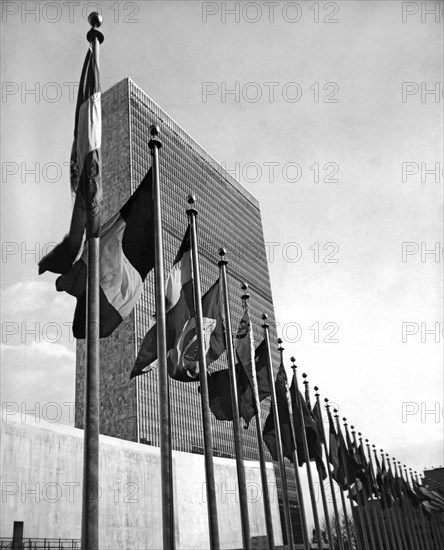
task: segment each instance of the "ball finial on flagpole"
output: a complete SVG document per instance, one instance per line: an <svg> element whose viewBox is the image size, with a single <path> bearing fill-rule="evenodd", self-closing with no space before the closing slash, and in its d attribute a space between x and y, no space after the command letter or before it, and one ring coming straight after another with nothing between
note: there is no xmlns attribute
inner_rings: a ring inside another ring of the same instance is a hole
<svg viewBox="0 0 444 550"><path fill-rule="evenodd" d="M90 25L94 28L99 28L102 24L103 23L103 19L102 15L97 12L91 12L88 16L88 21Z"/></svg>
<svg viewBox="0 0 444 550"><path fill-rule="evenodd" d="M97 39L100 45L104 41L104 37L102 33L97 30L103 23L103 19L102 15L97 12L91 12L88 16L88 21L91 27L87 34L87 39L90 43Z"/></svg>
<svg viewBox="0 0 444 550"><path fill-rule="evenodd" d="M160 128L158 124L152 124L150 127L150 135L154 138L158 137L160 133Z"/></svg>

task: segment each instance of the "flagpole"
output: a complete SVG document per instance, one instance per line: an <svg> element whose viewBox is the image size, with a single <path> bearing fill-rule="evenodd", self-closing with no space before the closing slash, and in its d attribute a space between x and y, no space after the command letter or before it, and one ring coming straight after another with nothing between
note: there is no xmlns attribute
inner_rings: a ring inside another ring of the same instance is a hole
<svg viewBox="0 0 444 550"><path fill-rule="evenodd" d="M343 545L340 526L340 521L333 481L331 474L330 465L327 454L327 446L324 426L322 422L321 436L326 458L326 465L329 482L331 493L334 512L334 516L336 529L340 550L343 550ZM319 388L318 386L314 386L315 394L316 401L320 412L321 410ZM330 542L331 547L334 548L333 542ZM332 539L331 528L330 528L330 536ZM327 524L330 526L330 523ZM324 496L325 499L325 493ZM328 514L328 508L327 511Z"/></svg>
<svg viewBox="0 0 444 550"><path fill-rule="evenodd" d="M421 550L420 548L419 541L417 535L415 520L414 515L414 510L411 502L407 494L407 498L405 498L405 502L407 507L407 513L409 517L409 521L411 526L411 531L414 543L416 550ZM404 469L406 476L407 480L404 479L402 467L399 461L399 469L401 478L404 484L404 486L408 486L407 470L406 466L404 464ZM410 491L410 486L407 487Z"/></svg>
<svg viewBox="0 0 444 550"><path fill-rule="evenodd" d="M346 504L343 490L339 483L338 484L339 490L344 517L344 521L345 523L348 546L350 549L353 548L352 544L352 540L349 523L347 515ZM328 398L324 398L325 406L329 415L330 415L330 407ZM332 475L330 472L330 479L332 479ZM352 520L354 519L352 514ZM338 531L341 533L341 530ZM338 520L339 522L339 517Z"/></svg>
<svg viewBox="0 0 444 550"><path fill-rule="evenodd" d="M269 550L275 550L274 533L273 528L271 508L267 473L261 422L261 410L256 372L256 368L253 371L253 396L255 407L257 411L255 417L258 446L260 470L261 474L262 491L264 503L264 511L268 546ZM241 287L244 292L241 298L243 306L248 308L248 301L251 295L247 292L248 286L245 282Z"/></svg>
<svg viewBox="0 0 444 550"><path fill-rule="evenodd" d="M434 550L441 550L441 548L438 548L436 544L434 543L436 542L435 537L433 530L432 519L427 519L423 512L424 521L426 522L427 535L430 542L430 547ZM427 479L423 473L424 477L424 478L419 477L419 482L420 480L422 486L424 483ZM432 514L430 511L430 515Z"/></svg>
<svg viewBox="0 0 444 550"><path fill-rule="evenodd" d="M87 209L87 218L86 237L88 245L87 284L86 356L84 415L84 446L83 469L81 550L98 550L99 546L99 430L100 408L100 364L99 349L100 327L100 293L99 278L100 238L93 233L91 212ZM89 43L98 68L100 43L104 40L103 34L98 30L102 23L102 16L93 11L88 17L91 28L87 34L87 39Z"/></svg>
<svg viewBox="0 0 444 550"><path fill-rule="evenodd" d="M402 548L406 548L407 544L401 519L398 508L396 495L392 495L394 496L394 504L393 502L394 509L393 511L395 519L395 524L397 524L400 539ZM388 452L385 455L387 460L388 470L391 478L394 480L394 477L392 473L390 460Z"/></svg>
<svg viewBox="0 0 444 550"><path fill-rule="evenodd" d="M193 280L194 304L195 308L196 328L199 357L199 375L202 415L205 464L205 469L207 500L210 546L211 550L219 550L220 546L218 524L216 498L216 491L214 477L213 452L213 441L211 423L211 415L209 405L209 399L207 375L206 352L203 331L203 322L199 262L197 240L196 221L197 211L194 206L195 202L195 197L191 195L187 198L190 206L187 212L190 228Z"/></svg>
<svg viewBox="0 0 444 550"><path fill-rule="evenodd" d="M221 259L218 263L222 283L225 312L226 343L229 368L229 372L233 421L233 431L237 473L239 494L239 499L243 544L244 550L251 550L251 540L248 509L248 496L246 486L245 470L243 456L243 448L241 432L237 387L236 366L232 337L231 316L228 296L227 267L228 262L225 258L226 251L223 247L219 251Z"/></svg>
<svg viewBox="0 0 444 550"><path fill-rule="evenodd" d="M326 497L324 484L324 480L322 478L322 473L317 466L318 477L320 488L323 507L328 539L330 545L333 549L333 541L331 529L330 525L330 521L327 502ZM304 378L305 393L307 397L306 401L311 411L313 410L310 403L309 394L309 383L307 379L307 375L305 373L302 375ZM315 392L317 388L315 385ZM317 396L315 400L318 400Z"/></svg>
<svg viewBox="0 0 444 550"><path fill-rule="evenodd" d="M358 490L357 481L358 481L356 477L356 484L357 494L358 500L361 496L361 500L364 510L365 518L368 528L370 538L371 548L376 548L376 543L373 531L373 524L371 520L370 513L368 507L368 501L367 490L364 484L360 479L363 488L362 493ZM353 438L355 446L356 451L358 451L358 447L357 442L356 433L353 426L351 426L351 431Z"/></svg>
<svg viewBox="0 0 444 550"><path fill-rule="evenodd" d="M399 509L400 517L404 530L405 530L410 547L414 548L413 536L411 530L411 524L408 517L406 513L402 514L403 510L405 512L402 505L407 506L407 502L403 495L401 495L402 490L399 486L399 481L400 479L398 473L397 462L395 458L392 458L393 463L394 467L395 477L395 483L397 483L400 494L399 495Z"/></svg>
<svg viewBox="0 0 444 550"><path fill-rule="evenodd" d="M347 484L347 488L349 503L351 511L351 515L354 527L354 533L356 542L359 549L362 548L361 538L357 528L356 527L356 521L354 513L353 500L351 494L351 484L350 475L348 471L346 460L343 451L344 449L341 450L342 445L341 442L342 434L339 421L339 417L338 410L334 409L335 416L337 427L338 434L340 441L340 453L343 467L346 478ZM358 507L358 513L359 511L359 505Z"/></svg>
<svg viewBox="0 0 444 550"><path fill-rule="evenodd" d="M377 500L373 498L374 494L374 485L371 478L368 477L369 473L369 466L366 460L365 453L363 446L362 434L358 431L359 440L360 444L359 448L362 449L362 455L361 454L360 450L358 452L358 456L362 456L363 460L365 461L363 465L367 465L366 474L366 486L365 488L367 492L367 506L369 513L370 527L373 531L373 525L374 525L379 546L382 550L384 543L383 543L378 511ZM353 431L353 435L357 449L357 439L355 434Z"/></svg>
<svg viewBox="0 0 444 550"><path fill-rule="evenodd" d="M378 498L375 499L375 504L380 524L382 529L381 529L384 540L384 543L387 549L391 547L388 539L388 535L383 513L382 509L381 502L379 495L374 495ZM373 463L370 448L369 440L366 439L367 452L369 463L372 480L372 483L378 490L374 474ZM393 543L394 546L394 540Z"/></svg>
<svg viewBox="0 0 444 550"><path fill-rule="evenodd" d="M267 314L262 315L263 322L262 326L267 350L267 364L270 384L271 396L271 408L273 415L275 427L277 454L282 486L283 504L285 527L287 539L287 543L289 550L294 550L294 544L288 496L286 474L285 469L279 418L272 362L269 337L269 326L267 322Z"/></svg>
<svg viewBox="0 0 444 550"><path fill-rule="evenodd" d="M395 548L403 549L400 547L399 536L396 525L394 519L393 512L391 508L392 504L389 500L390 495L388 495L385 487L383 487L383 495L386 506L385 511L386 509L387 524L389 528L389 534ZM373 445L373 450L376 461L377 459L377 452L376 447L377 446Z"/></svg>
<svg viewBox="0 0 444 550"><path fill-rule="evenodd" d="M159 126L153 124L150 128L151 139L148 144L151 151L152 161L155 247L155 298L157 333L158 381L159 403L159 425L161 469L162 517L163 549L168 550L175 547L175 534L173 514L172 456L170 422L169 397L167 366L167 360L165 292L162 225L160 181L159 158L159 149L163 146L158 136L160 131Z"/></svg>
<svg viewBox="0 0 444 550"><path fill-rule="evenodd" d="M429 523L425 516L424 511L424 509L421 505L420 511L421 509L421 516L424 527L424 531L427 538L428 543L430 550L433 550L432 546L434 546L431 535L431 531ZM422 485L422 481L417 472L415 472L416 480L418 484Z"/></svg>
<svg viewBox="0 0 444 550"><path fill-rule="evenodd" d="M425 522L425 519L422 504L421 502L419 509L420 509L419 515L421 523L422 537L424 541L426 544L428 550L432 550L431 542L430 539ZM418 483L417 472L415 472L416 476L415 475L416 483ZM413 479L413 472L412 474L411 473Z"/></svg>
<svg viewBox="0 0 444 550"><path fill-rule="evenodd" d="M362 509L362 508L366 508L364 502L361 508L359 500L363 501L362 496L358 490L358 487L356 475L354 475L353 480L355 484L357 500L357 509L359 517L361 528L362 526L362 534L365 550L371 550L369 544L366 527L366 521ZM347 420L344 416L343 419L346 435L349 439L348 430L348 425L346 421ZM349 471L348 472L349 483L351 480L351 475ZM349 452L348 445L347 446L347 452ZM350 489L350 496L351 494L351 487Z"/></svg>
<svg viewBox="0 0 444 550"><path fill-rule="evenodd" d="M400 529L399 520L396 508L396 500L393 495L391 495L393 499L392 506L388 509L391 515L392 521L396 535L398 546L400 550L403 550L405 547L405 543L401 528ZM387 462L391 472L390 464L388 460L388 453L384 455L383 449L381 449L382 458L383 462L387 456ZM389 470L387 470L387 477L389 473ZM390 487L390 493L392 493L391 486Z"/></svg>
<svg viewBox="0 0 444 550"><path fill-rule="evenodd" d="M418 529L419 535L422 540L423 546L428 550L430 550L429 542L426 536L425 530L425 526L423 522L422 511L422 500L418 507L417 515L419 522ZM409 467L410 475L410 479L416 495L419 492L415 488L415 480L413 474L413 469Z"/></svg>
<svg viewBox="0 0 444 550"><path fill-rule="evenodd" d="M421 538L421 527L419 524L419 515L418 511L415 506L411 502L410 509L412 518L414 535L416 540L416 544L418 548L421 548L421 544L419 539ZM404 470L405 474L406 482L410 490L414 493L416 493L412 487L411 478L409 481L409 475L407 469L407 467L404 463ZM424 546L427 546L426 542L423 540Z"/></svg>
<svg viewBox="0 0 444 550"><path fill-rule="evenodd" d="M299 411L300 419L300 424L299 428L301 433L307 473L309 489L312 505L318 549L322 550L322 541L316 503L316 498L314 493L313 482L310 463L310 459L306 434L302 405L300 399L296 371L295 357L291 357L292 366L294 378L295 401Z"/></svg>
<svg viewBox="0 0 444 550"><path fill-rule="evenodd" d="M293 415L289 411L290 423L295 450L292 453L295 476L296 488L298 497L301 520L302 527L303 543L306 549L310 550L311 545L308 533L305 510L305 506L298 468L298 455L297 442L295 432ZM284 349L282 346L282 339L278 339L279 346L278 350L280 354L280 361L283 368L283 353Z"/></svg>

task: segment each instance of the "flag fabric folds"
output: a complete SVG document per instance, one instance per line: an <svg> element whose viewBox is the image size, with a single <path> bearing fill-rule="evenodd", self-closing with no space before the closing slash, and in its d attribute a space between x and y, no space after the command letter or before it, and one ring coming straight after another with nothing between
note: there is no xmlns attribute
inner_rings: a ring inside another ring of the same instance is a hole
<svg viewBox="0 0 444 550"><path fill-rule="evenodd" d="M196 381L199 375L197 338L192 283L191 252L190 231L188 227L181 244L168 277L165 290L166 314L167 363L169 375L176 380L185 381ZM204 338L206 351L207 365L216 360L225 351L225 343L222 314L221 316L219 280L218 279L202 298ZM144 337L131 373L131 378L150 371L157 358L157 325L153 323Z"/></svg>
<svg viewBox="0 0 444 550"><path fill-rule="evenodd" d="M208 375L209 402L211 411L218 420L233 420L229 373L229 369L222 369ZM245 370L242 363L239 360L236 365L236 377L238 393L239 409L239 416L243 418L246 423L246 428L251 419L256 413L256 408L254 404L252 383ZM258 385L259 401L261 401L271 394L270 389L267 368L267 360L265 342L264 340L255 350L254 356L256 375Z"/></svg>
<svg viewBox="0 0 444 550"><path fill-rule="evenodd" d="M71 187L75 197L69 233L60 244L56 247L39 262L39 274L49 271L60 274L69 273L81 249L85 228L88 223L88 237L98 237L101 230L100 223L100 213L102 198L101 167L101 96L98 66L95 55L90 46L85 59L80 79L75 116L74 139L71 154Z"/></svg>
<svg viewBox="0 0 444 550"><path fill-rule="evenodd" d="M329 423L329 448L328 459L333 468L332 471L332 476L335 481L339 484L343 491L346 487L346 483L345 474L342 463L340 455L339 439L330 410L327 408L328 417Z"/></svg>
<svg viewBox="0 0 444 550"><path fill-rule="evenodd" d="M122 321L131 312L141 295L144 281L148 272L154 267L154 240L151 169L150 169L137 189L117 214L116 214L102 226L99 258L100 264L100 338L109 336ZM73 333L76 339L85 339L86 321L87 251L88 243L86 242L80 257L74 264L70 272L59 277L56 282L57 290L66 292L77 298L73 324Z"/></svg>
<svg viewBox="0 0 444 550"><path fill-rule="evenodd" d="M295 449L290 420L289 409L288 380L283 366L281 363L276 377L275 386L280 429L281 433L283 455L293 462L292 455ZM263 430L263 439L273 459L277 462L278 458L275 425L275 419L271 410L265 422Z"/></svg>
<svg viewBox="0 0 444 550"><path fill-rule="evenodd" d="M322 446L321 444L322 438L319 432L315 421L311 414L307 404L300 391L299 394L299 402L297 400L295 380L293 375L293 378L290 390L295 430L297 453L299 466L302 466L306 461L304 450L303 435L302 437L301 428L305 430L310 461L315 461L317 468L321 475L322 479L326 479L327 475L322 456ZM302 417L301 417L299 403L301 404L302 412Z"/></svg>

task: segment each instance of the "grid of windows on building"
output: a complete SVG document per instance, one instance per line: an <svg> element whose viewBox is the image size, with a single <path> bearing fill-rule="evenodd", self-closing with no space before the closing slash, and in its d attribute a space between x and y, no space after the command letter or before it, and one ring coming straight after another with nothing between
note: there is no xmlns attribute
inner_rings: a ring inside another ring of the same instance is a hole
<svg viewBox="0 0 444 550"><path fill-rule="evenodd" d="M206 292L219 276L219 247L227 250L229 295L233 332L235 332L242 313L241 284L246 281L249 286L251 315L256 345L263 339L262 314L268 314L273 363L276 372L279 358L274 312L260 212L257 201L201 147L136 85L129 79L124 79L102 95L103 127L102 150L105 219L119 209L142 180L152 162L148 145L150 125L159 124L162 146L160 150L161 198L164 246L165 278L171 267L187 226L187 198L190 193L196 196L197 222L202 291ZM129 374L142 340L155 314L154 293L154 274L150 273L145 281L144 292L132 315L108 338L101 341L101 433L159 446L158 385L156 368L130 382ZM197 382L182 383L170 380L172 444L174 449L186 452L203 453L203 444L200 399ZM214 456L235 457L231 422L221 422L212 417ZM83 427L84 345L80 342L77 347L76 408L76 426ZM243 431L244 459L258 460L255 422L250 422L249 427ZM209 367L210 372L227 367L226 353ZM269 411L269 398L260 405L262 426ZM296 506L295 492L290 489L292 503ZM290 467L288 475L294 483L294 475ZM295 523L299 523L299 514L293 514ZM267 451L267 460L272 460Z"/></svg>

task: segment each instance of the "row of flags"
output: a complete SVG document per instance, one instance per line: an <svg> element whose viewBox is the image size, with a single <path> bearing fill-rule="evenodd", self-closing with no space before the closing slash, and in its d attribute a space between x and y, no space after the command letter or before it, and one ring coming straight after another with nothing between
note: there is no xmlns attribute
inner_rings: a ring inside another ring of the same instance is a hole
<svg viewBox="0 0 444 550"><path fill-rule="evenodd" d="M218 421L232 421L235 440L241 443L237 429L241 418L246 428L255 417L263 488L265 517L269 550L275 548L263 448L264 442L274 460L278 462L281 481L286 541L290 550L294 548L294 534L291 529L285 458L293 465L305 548L311 548L307 526L298 469L306 465L315 527L314 541L320 550L327 541L330 549L349 550L356 547L360 550L437 550L444 548L443 529L436 526L436 518L444 513L444 498L437 492L425 488L399 464L393 463L373 449L374 465L369 445L357 440L354 429L351 436L345 423L345 438L336 414L336 423L327 404L328 438L324 429L323 415L318 394L312 407L307 380L304 394L299 390L294 360L292 381L289 387L281 349L281 361L274 380L267 324L263 324L264 339L256 348L247 293L242 297L243 311L234 340L227 329L230 325L226 279L219 277L201 298L196 299L196 282L199 278L193 256L197 254L197 245L189 223L165 284L165 304L166 368L171 378L184 383L200 382L201 395L208 390L208 403L202 398L203 413L209 408ZM94 47L90 47L83 65L75 114L74 141L71 156L71 185L75 198L69 234L39 264L39 273L50 271L57 274L56 288L77 298L73 324L74 337L81 339L88 337L87 322L90 311L87 299L90 271L88 263L90 240L100 237L98 288L99 296L98 321L100 338L107 338L132 311L140 298L146 277L156 266L156 211L155 191L159 172L150 168L136 190L118 212L101 225L100 212L102 197L101 174L101 113L98 65ZM159 358L159 333L163 328L152 321L142 342L130 375L132 378L151 372ZM341 532L340 517L335 495L338 489L346 524L346 540L333 540L324 484L329 479L337 534ZM212 550L219 549L214 494L208 493L210 542ZM315 467L319 478L326 530L321 530L311 474L311 462ZM212 441L203 415L207 487L214 483L208 461L212 461ZM251 549L247 501L241 498L240 503L244 548ZM242 447L236 444L236 458L240 493L246 494ZM171 533L164 548L174 548L174 527L170 503L165 499L163 520L170 518L171 525L163 528ZM230 359L228 368L210 372L205 370L226 351ZM261 402L271 396L270 412L261 426ZM201 303L202 320L198 324L196 304ZM344 492L347 492L351 517L347 515ZM82 533L82 548L91 547ZM355 526L353 537L351 523Z"/></svg>

